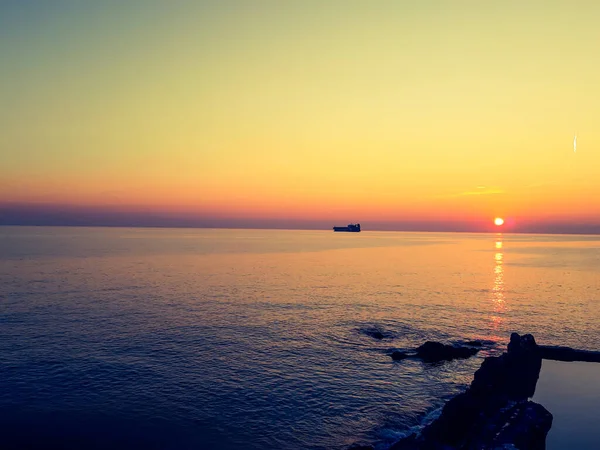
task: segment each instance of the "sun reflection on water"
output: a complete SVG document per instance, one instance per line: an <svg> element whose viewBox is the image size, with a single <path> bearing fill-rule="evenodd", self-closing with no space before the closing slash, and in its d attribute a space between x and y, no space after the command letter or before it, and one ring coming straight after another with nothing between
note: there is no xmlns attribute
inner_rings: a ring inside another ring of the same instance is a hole
<svg viewBox="0 0 600 450"><path fill-rule="evenodd" d="M498 329L504 320L503 315L506 310L506 305L504 293L504 284L503 253L502 249L503 249L502 235L499 235L495 244L496 251L494 257L494 278L492 292L493 313L491 319L491 325L494 330Z"/></svg>

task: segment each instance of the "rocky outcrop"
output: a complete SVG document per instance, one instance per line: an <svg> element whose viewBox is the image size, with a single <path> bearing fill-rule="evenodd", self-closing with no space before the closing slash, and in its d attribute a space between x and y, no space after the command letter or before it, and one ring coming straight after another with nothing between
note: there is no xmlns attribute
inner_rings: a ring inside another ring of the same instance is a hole
<svg viewBox="0 0 600 450"><path fill-rule="evenodd" d="M510 407L503 410L501 416L490 422L490 426L486 429L487 434L480 436L478 440L483 444L487 442L491 442L493 448L510 448L511 445L519 449L537 449L541 450L545 449L545 440L552 423L553 417L544 407L531 401L514 404Z"/></svg>
<svg viewBox="0 0 600 450"><path fill-rule="evenodd" d="M545 448L545 439L552 423L552 415L542 406L527 400L533 395L541 367L541 353L533 337L527 334L523 336L512 333L507 352L498 357L487 357L477 371L471 384L467 391L453 398L445 405L439 418L424 428L420 434L414 434L394 444L391 450L485 449L506 448L510 445L522 450L540 450Z"/></svg>
<svg viewBox="0 0 600 450"><path fill-rule="evenodd" d="M427 362L449 361L450 360L464 358L468 358L476 354L480 350L470 347L449 345L431 341L428 341L416 349L417 357Z"/></svg>
<svg viewBox="0 0 600 450"><path fill-rule="evenodd" d="M600 352L573 349L568 347L537 345L532 335L512 333L506 353L496 357L487 357L476 372L469 388L446 403L439 418L427 426L419 433L415 433L395 443L389 450L458 450L503 449L544 450L546 436L552 425L553 415L541 405L528 400L534 395L543 359L571 361L600 362ZM461 345L449 345L429 341L412 351L394 351L389 355L397 362L407 358L419 358L428 363L472 356L482 347L495 342L474 340L465 342ZM370 449L358 445L357 449Z"/></svg>
<svg viewBox="0 0 600 450"><path fill-rule="evenodd" d="M434 362L447 361L464 358L468 358L476 354L480 349L473 346L450 345L432 341L428 341L411 352L407 352L396 350L390 354L393 360L398 361L408 358L417 358L427 362Z"/></svg>

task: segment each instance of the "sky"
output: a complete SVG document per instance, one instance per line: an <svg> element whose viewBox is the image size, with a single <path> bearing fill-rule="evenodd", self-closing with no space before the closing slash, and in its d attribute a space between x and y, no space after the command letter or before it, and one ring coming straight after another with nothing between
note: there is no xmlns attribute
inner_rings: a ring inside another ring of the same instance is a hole
<svg viewBox="0 0 600 450"><path fill-rule="evenodd" d="M358 221L367 229L493 230L493 217L505 217L505 231L600 232L600 26L600 1L336 1L255 1L55 0L0 0L0 224L44 224L297 227L318 228Z"/></svg>

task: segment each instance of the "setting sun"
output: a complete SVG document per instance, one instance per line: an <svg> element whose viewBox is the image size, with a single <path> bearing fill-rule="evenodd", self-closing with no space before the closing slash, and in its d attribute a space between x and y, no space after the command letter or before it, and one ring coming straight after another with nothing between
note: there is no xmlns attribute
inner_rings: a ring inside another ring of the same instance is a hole
<svg viewBox="0 0 600 450"><path fill-rule="evenodd" d="M497 226L502 226L504 223L504 219L498 217L494 219L494 224Z"/></svg>

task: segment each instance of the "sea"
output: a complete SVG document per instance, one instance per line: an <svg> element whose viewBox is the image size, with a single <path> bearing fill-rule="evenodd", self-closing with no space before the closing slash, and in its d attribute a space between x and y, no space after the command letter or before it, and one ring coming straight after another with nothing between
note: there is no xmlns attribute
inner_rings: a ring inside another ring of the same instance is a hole
<svg viewBox="0 0 600 450"><path fill-rule="evenodd" d="M354 443L371 444L381 449L433 419L447 400L466 388L484 357L504 350L511 332L533 333L538 343L599 350L600 330L600 236L387 232L335 233L331 231L40 227L0 227L0 448L129 449L345 449ZM476 357L433 365L416 360L392 361L390 354L394 349L411 349L430 339L453 344L478 339L486 344Z"/></svg>

